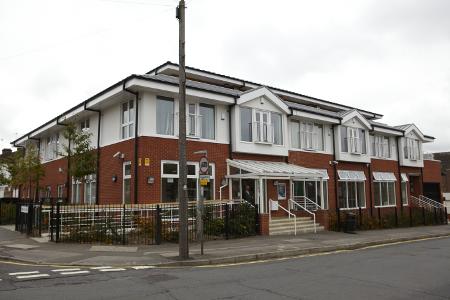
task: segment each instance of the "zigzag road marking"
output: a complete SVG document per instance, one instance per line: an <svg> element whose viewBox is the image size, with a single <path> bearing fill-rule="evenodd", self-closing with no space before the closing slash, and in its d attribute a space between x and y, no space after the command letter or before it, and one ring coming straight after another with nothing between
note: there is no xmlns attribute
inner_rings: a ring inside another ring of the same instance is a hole
<svg viewBox="0 0 450 300"><path fill-rule="evenodd" d="M51 271L56 273L63 272L67 272L78 271L82 270L79 268L73 268L69 269L59 269L51 270Z"/></svg>
<svg viewBox="0 0 450 300"><path fill-rule="evenodd" d="M37 274L40 272L38 271L30 271L28 272L22 272L8 273L8 275L13 276L24 275Z"/></svg>
<svg viewBox="0 0 450 300"><path fill-rule="evenodd" d="M98 271L105 272L113 272L124 271L127 269L121 268L104 268L106 269L101 269Z"/></svg>

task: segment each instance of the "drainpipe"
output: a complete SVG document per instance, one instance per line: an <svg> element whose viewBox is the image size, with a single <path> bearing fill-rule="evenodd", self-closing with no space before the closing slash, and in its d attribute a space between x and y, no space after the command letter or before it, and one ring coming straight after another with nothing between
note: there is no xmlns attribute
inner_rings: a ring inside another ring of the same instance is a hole
<svg viewBox="0 0 450 300"><path fill-rule="evenodd" d="M41 143L39 138L36 138L28 137L28 139L37 141L38 156L40 160L40 149ZM39 201L39 180L37 177L36 183L35 198L37 197Z"/></svg>
<svg viewBox="0 0 450 300"><path fill-rule="evenodd" d="M338 198L338 183L337 164L335 163L336 161L336 148L335 135L335 131L336 125L334 124L332 124L332 138L333 144L332 142L333 148L333 158L334 175L335 195L336 213L338 214L339 207Z"/></svg>
<svg viewBox="0 0 450 300"><path fill-rule="evenodd" d="M96 204L99 204L99 193L100 171L99 173L100 165L100 145L101 127L100 129L101 123L101 112L102 111L89 108L86 107L87 103L86 101L83 108L87 111L97 112L96 113L98 114L98 118L97 139L97 148L96 155L97 153L96 164Z"/></svg>
<svg viewBox="0 0 450 300"><path fill-rule="evenodd" d="M399 182L400 192L400 198L399 196L400 202L400 208L401 212L403 210L402 193L401 189L402 181L401 173L400 156L400 145L399 141L400 137L396 137L397 158L397 165Z"/></svg>
<svg viewBox="0 0 450 300"><path fill-rule="evenodd" d="M68 154L67 161L67 174L66 178L67 184L67 197L66 202L69 202L70 195L71 191L71 187L70 169L70 154ZM57 125L63 126L67 126L67 124L60 123L58 119L62 116L58 116L56 119ZM72 141L68 140L68 148L69 150L71 146L71 142Z"/></svg>
<svg viewBox="0 0 450 300"><path fill-rule="evenodd" d="M125 87L127 80L123 80L123 90L135 96L135 123L134 144L134 203L137 204L138 202L138 146L139 146L138 142L138 138L139 116L139 93L128 89Z"/></svg>
<svg viewBox="0 0 450 300"><path fill-rule="evenodd" d="M370 198L370 213L372 217L373 215L373 200L372 183L373 185L372 176L372 172L371 163L368 164L369 178L369 191L370 195L369 200Z"/></svg>

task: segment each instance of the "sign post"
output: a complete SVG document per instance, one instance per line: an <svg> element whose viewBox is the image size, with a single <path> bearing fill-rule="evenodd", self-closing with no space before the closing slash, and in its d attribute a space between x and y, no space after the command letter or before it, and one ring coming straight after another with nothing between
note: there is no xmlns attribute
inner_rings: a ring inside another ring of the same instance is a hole
<svg viewBox="0 0 450 300"><path fill-rule="evenodd" d="M207 151L204 156L200 159L199 164L199 174L200 192L200 196L198 200L197 211L197 238L200 242L201 246L201 255L205 254L204 253L204 247L203 224L204 200L204 186L208 185L210 177L208 173L209 173L209 162L207 156Z"/></svg>

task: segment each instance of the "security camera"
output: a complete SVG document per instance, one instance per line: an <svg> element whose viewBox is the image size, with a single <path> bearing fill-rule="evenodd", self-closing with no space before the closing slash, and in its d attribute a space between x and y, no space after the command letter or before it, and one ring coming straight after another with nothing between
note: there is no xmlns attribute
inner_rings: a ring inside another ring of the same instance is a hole
<svg viewBox="0 0 450 300"><path fill-rule="evenodd" d="M330 161L329 164L332 165L338 165L339 162L334 160L332 161Z"/></svg>
<svg viewBox="0 0 450 300"><path fill-rule="evenodd" d="M122 153L120 151L116 153L113 155L113 158L120 157L118 156Z"/></svg>

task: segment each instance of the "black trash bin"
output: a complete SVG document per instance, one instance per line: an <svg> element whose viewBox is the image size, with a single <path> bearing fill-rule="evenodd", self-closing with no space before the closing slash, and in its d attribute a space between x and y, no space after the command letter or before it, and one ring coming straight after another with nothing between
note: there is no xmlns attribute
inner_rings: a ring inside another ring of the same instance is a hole
<svg viewBox="0 0 450 300"><path fill-rule="evenodd" d="M355 233L356 227L356 215L355 213L347 212L345 215L345 221L344 232L349 233Z"/></svg>

